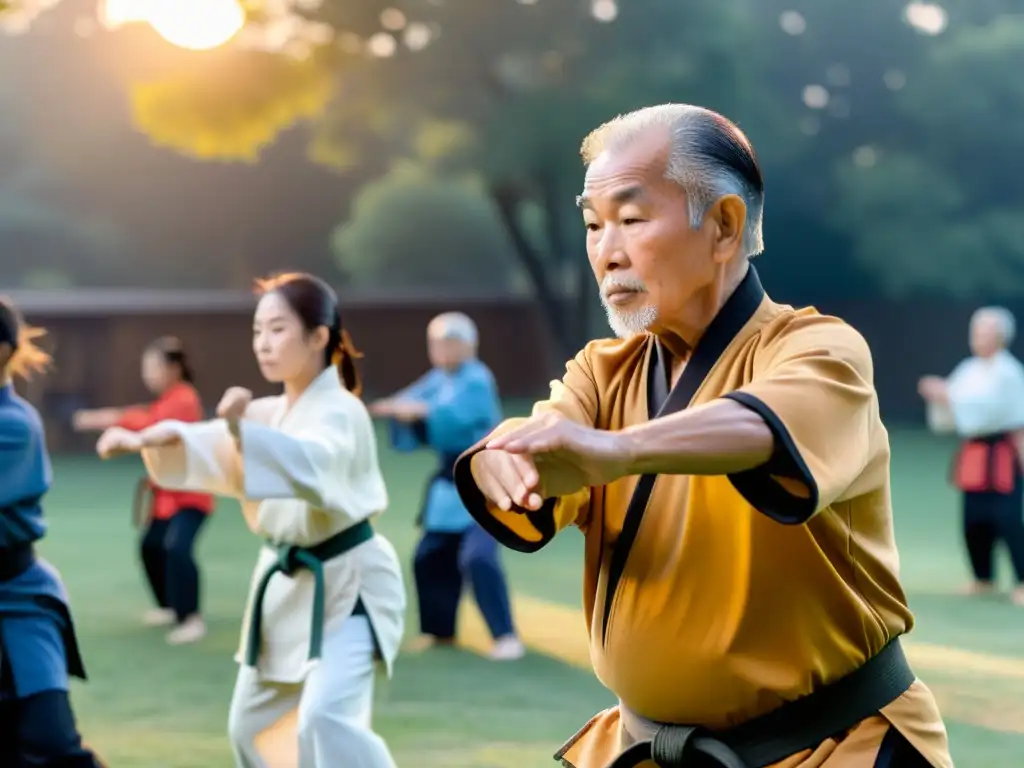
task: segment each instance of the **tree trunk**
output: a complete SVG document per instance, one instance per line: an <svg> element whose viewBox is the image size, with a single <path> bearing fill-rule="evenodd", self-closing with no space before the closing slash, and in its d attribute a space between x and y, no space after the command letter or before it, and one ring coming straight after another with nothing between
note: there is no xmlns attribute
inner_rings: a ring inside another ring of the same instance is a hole
<svg viewBox="0 0 1024 768"><path fill-rule="evenodd" d="M593 296L593 274L586 255L577 245L571 245L565 229L566 213L569 197L562 194L555 173L540 173L538 177L541 205L544 211L545 225L551 259L551 263L557 266L560 286L571 286L571 294L565 296L562 306L562 316L564 321L567 345L571 350L570 354L574 355L590 340L589 312Z"/></svg>
<svg viewBox="0 0 1024 768"><path fill-rule="evenodd" d="M554 287L543 255L537 252L524 232L519 218L520 194L510 187L494 186L491 190L491 195L517 255L533 286L537 302L549 334L554 342L551 351L557 358L551 357L548 365L555 371L561 371L564 361L575 355L577 349L570 324L566 323L563 293Z"/></svg>

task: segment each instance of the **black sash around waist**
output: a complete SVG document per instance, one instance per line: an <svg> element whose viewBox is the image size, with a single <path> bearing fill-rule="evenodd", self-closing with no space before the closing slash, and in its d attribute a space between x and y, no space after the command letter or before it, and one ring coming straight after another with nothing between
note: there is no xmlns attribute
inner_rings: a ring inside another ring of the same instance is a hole
<svg viewBox="0 0 1024 768"><path fill-rule="evenodd" d="M431 487L437 480L445 480L450 482L454 482L454 476L455 466L461 454L449 453L441 453L439 456L439 463L436 472L429 478L424 491L419 511L416 518L415 523L417 527L422 527L425 518L427 505Z"/></svg>
<svg viewBox="0 0 1024 768"><path fill-rule="evenodd" d="M35 561L35 553L33 544L23 544L10 547L0 548L0 583L13 580L29 569Z"/></svg>
<svg viewBox="0 0 1024 768"><path fill-rule="evenodd" d="M267 543L269 547L277 551L277 560L263 575L257 585L252 602L246 652L246 664L251 667L257 666L260 650L264 598L271 579L276 573L290 576L303 569L313 573L315 582L311 624L309 660L319 659L321 655L325 617L325 587L323 563L340 556L373 538L374 530L369 521L364 520L312 547Z"/></svg>
<svg viewBox="0 0 1024 768"><path fill-rule="evenodd" d="M860 722L874 715L909 689L915 679L900 642L897 638L861 667L848 675L805 696L755 719L723 731L715 731L680 725L660 724L653 738L629 746L608 768L633 768L651 760L660 768L687 768L694 765L728 768L763 768L805 750L815 748L830 737L848 730Z"/></svg>

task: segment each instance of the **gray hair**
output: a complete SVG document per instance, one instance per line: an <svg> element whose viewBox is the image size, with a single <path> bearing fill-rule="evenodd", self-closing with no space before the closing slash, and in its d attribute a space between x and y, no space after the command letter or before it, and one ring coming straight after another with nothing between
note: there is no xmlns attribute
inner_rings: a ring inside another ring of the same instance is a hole
<svg viewBox="0 0 1024 768"><path fill-rule="evenodd" d="M460 312L446 312L437 316L430 321L427 332L431 339L460 341L474 348L478 346L478 328L469 316Z"/></svg>
<svg viewBox="0 0 1024 768"><path fill-rule="evenodd" d="M662 104L641 109L619 116L597 128L584 139L580 152L587 166L607 148L621 147L651 129L665 128L670 133L670 149L664 177L680 185L687 194L690 224L695 229L701 226L710 208L721 198L731 194L739 196L746 203L747 215L742 245L745 255L752 258L764 250L763 231L764 184L752 144L737 126L719 114L701 107L685 104Z"/></svg>
<svg viewBox="0 0 1024 768"><path fill-rule="evenodd" d="M989 306L980 308L974 312L971 318L971 325L982 320L991 319L998 329L1005 346L1010 346L1015 339L1016 327L1015 317L1008 309L998 306Z"/></svg>

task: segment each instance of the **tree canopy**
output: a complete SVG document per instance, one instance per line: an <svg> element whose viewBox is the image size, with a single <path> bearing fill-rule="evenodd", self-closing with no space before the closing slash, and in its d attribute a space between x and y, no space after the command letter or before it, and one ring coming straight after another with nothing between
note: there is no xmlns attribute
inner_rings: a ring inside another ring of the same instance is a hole
<svg viewBox="0 0 1024 768"><path fill-rule="evenodd" d="M976 295L1024 293L1021 197L1013 160L1024 139L1016 128L1024 111L1024 86L1017 74L1024 59L1024 22L1010 0L862 0L719 0L715 2L570 0L321 0L248 0L249 23L233 44L135 79L129 96L134 123L160 147L205 160L254 163L293 126L305 126L309 159L346 177L370 180L346 208L341 199L332 249L352 280L400 282L403 274L441 286L514 253L514 263L480 277L529 283L567 339L590 286L572 199L582 179L578 143L590 128L621 111L660 101L686 101L716 108L739 122L758 148L767 180L767 247L762 270L786 282L792 294L813 286L815 294ZM410 247L433 216L467 230L465 241L443 240L452 267L422 260L422 249ZM387 228L393 205L415 208L418 200L424 211L402 235ZM9 0L10 14L28 14L26 0Z"/></svg>

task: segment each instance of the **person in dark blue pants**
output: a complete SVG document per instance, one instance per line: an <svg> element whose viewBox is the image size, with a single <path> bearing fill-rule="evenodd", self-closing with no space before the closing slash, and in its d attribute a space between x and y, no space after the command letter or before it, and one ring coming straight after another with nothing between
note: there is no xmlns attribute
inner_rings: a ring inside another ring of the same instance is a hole
<svg viewBox="0 0 1024 768"><path fill-rule="evenodd" d="M4 768L98 768L103 764L82 742L69 699L69 678L86 679L65 588L56 569L36 554L36 545L48 532L41 501L51 486L52 472L40 413L15 392L11 378L44 369L50 358L31 342L39 332L25 326L13 304L0 297L0 765Z"/></svg>
<svg viewBox="0 0 1024 768"><path fill-rule="evenodd" d="M451 643L455 639L457 611L464 585L469 585L495 642L490 655L495 660L521 659L525 650L514 628L507 584L496 541L474 521L462 503L453 481L454 464L459 455L488 434L503 419L495 379L487 366L477 359L477 330L471 319L462 313L445 313L433 319L428 327L428 351L433 369L402 391L371 406L371 413L390 419L391 442L398 451L409 451L426 446L439 454L439 469L430 479L419 518L423 533L415 554L414 570L419 602L421 632L426 643Z"/></svg>

